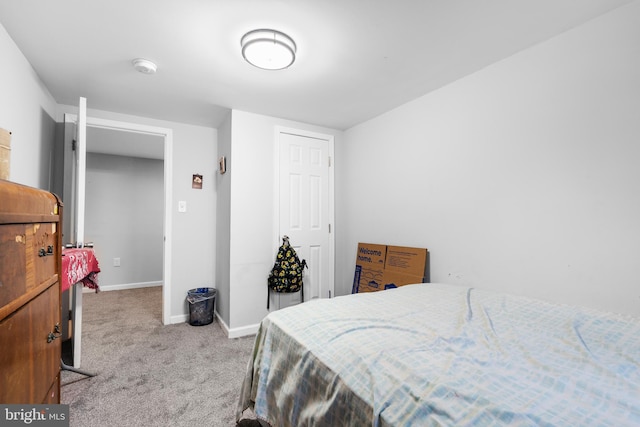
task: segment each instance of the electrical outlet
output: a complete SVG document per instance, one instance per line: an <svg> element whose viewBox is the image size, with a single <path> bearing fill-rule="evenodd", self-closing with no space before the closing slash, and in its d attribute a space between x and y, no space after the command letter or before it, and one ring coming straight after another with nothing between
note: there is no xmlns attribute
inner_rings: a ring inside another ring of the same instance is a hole
<svg viewBox="0 0 640 427"><path fill-rule="evenodd" d="M113 266L116 267L120 267L121 265L121 261L119 257L115 257L117 258L113 258Z"/></svg>

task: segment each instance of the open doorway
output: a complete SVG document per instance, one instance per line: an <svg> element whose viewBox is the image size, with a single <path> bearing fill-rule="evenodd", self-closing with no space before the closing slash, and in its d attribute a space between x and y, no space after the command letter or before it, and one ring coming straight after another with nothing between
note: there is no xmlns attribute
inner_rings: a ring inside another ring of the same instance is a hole
<svg viewBox="0 0 640 427"><path fill-rule="evenodd" d="M100 162L100 156L116 156L141 159L148 158L158 160L162 159L162 177L156 178L162 181L162 189L161 196L163 200L162 211L162 287L162 324L170 324L171 290L171 246L172 238L171 233L172 177L172 130L165 128L134 123L87 117L86 124L89 137L87 143L90 155L95 157L94 162ZM65 114L65 165L68 164L68 159L67 147L72 146L74 132L68 131L69 127L75 127L77 120L77 116L70 114ZM113 266L116 262L117 256L98 261L102 264ZM65 168L65 186L74 179L68 176L67 168ZM70 219L68 214L63 227L67 227ZM100 139L107 141L101 144ZM108 138L109 135L118 137ZM91 142L92 136L96 141ZM144 284L145 280L137 283ZM123 185L114 183L113 185Z"/></svg>
<svg viewBox="0 0 640 427"><path fill-rule="evenodd" d="M85 243L92 242L100 264L100 289L105 291L162 286L164 233L163 227L164 175L164 137L127 131L102 128L87 126L85 217L84 228Z"/></svg>

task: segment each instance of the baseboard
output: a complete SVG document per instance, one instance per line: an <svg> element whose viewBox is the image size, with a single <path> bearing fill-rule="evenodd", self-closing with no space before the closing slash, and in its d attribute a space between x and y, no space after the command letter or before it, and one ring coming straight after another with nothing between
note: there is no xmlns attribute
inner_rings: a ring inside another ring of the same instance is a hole
<svg viewBox="0 0 640 427"><path fill-rule="evenodd" d="M144 282L124 284L110 285L100 285L99 287L100 291L110 291L131 289L151 287L162 286L163 282ZM83 288L83 292L95 292L94 289Z"/></svg>
<svg viewBox="0 0 640 427"><path fill-rule="evenodd" d="M188 322L189 320L189 314L187 313L188 314L184 314L172 316L170 318L170 324L175 324Z"/></svg>
<svg viewBox="0 0 640 427"><path fill-rule="evenodd" d="M216 310L215 312L215 316L223 331L229 338L229 328L228 326L220 316L218 312Z"/></svg>
<svg viewBox="0 0 640 427"><path fill-rule="evenodd" d="M228 338L232 339L233 338L238 338L252 335L256 335L259 329L260 324L248 325L243 327L237 328L229 328L227 324L221 319L216 311L216 316L222 328L226 334Z"/></svg>
<svg viewBox="0 0 640 427"><path fill-rule="evenodd" d="M220 316L216 310L214 314L217 321L229 339L242 337L247 336L254 335L258 332L260 324L250 325L244 327L231 329L226 323ZM170 320L171 324L175 324L180 323L189 322L189 313L182 315L171 316Z"/></svg>

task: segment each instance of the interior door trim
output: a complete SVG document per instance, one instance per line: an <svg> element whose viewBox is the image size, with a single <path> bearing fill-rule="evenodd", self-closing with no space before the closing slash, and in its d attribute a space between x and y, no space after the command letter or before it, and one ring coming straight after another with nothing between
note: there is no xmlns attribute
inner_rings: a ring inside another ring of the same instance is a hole
<svg viewBox="0 0 640 427"><path fill-rule="evenodd" d="M106 129L140 133L159 136L164 138L164 225L163 276L163 307L162 321L164 325L171 324L171 311L172 303L171 298L172 278L172 245L173 241L172 236L172 208L173 142L172 129L135 123L105 119L87 116L86 121L87 126ZM72 114L65 114L65 121L77 122L77 116Z"/></svg>
<svg viewBox="0 0 640 427"><path fill-rule="evenodd" d="M324 297L330 298L335 295L335 220L334 161L335 152L334 149L334 143L335 137L329 134L325 134L293 128L281 126L274 126L274 156L275 160L274 177L275 187L274 191L275 203L275 211L273 227L273 239L276 249L281 243L281 236L279 236L280 200L279 188L280 182L280 134L286 134L329 141L328 142L329 165L328 178L328 212L329 232L328 257L329 295Z"/></svg>

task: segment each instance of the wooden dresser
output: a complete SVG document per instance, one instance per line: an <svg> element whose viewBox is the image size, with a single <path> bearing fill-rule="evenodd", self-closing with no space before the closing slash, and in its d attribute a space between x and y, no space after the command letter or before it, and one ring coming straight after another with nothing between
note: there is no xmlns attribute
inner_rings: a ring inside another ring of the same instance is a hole
<svg viewBox="0 0 640 427"><path fill-rule="evenodd" d="M60 321L60 281L62 244L61 227L62 206L59 199L51 193L6 181L0 179L0 403L40 404L41 403L60 403L60 370L61 356Z"/></svg>

